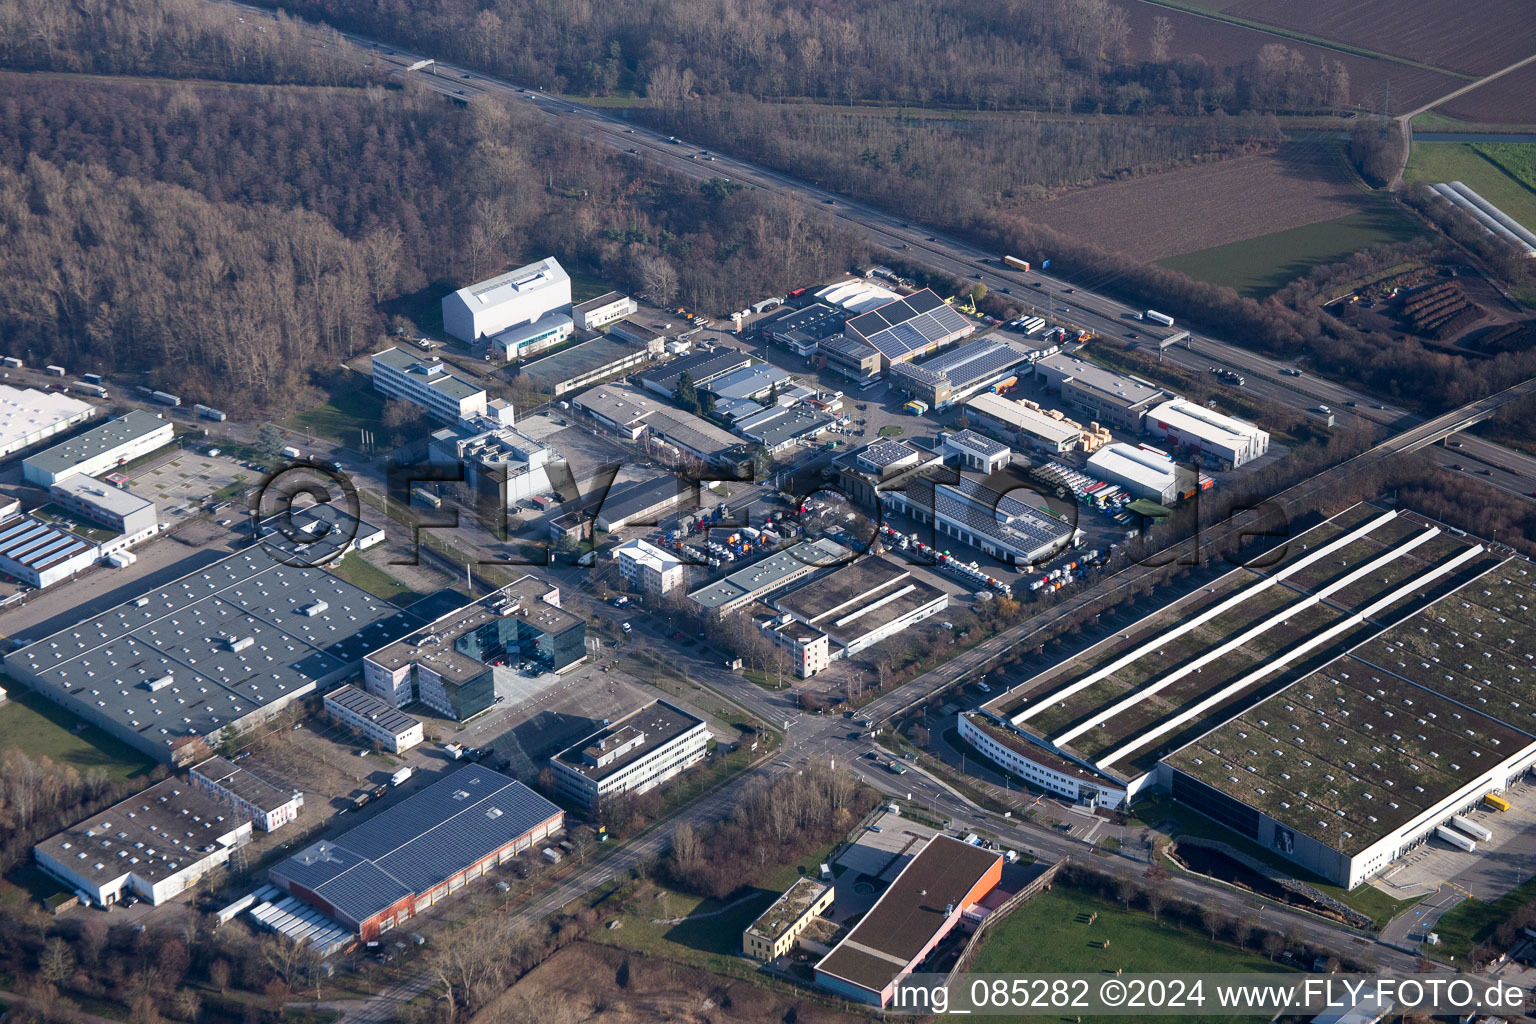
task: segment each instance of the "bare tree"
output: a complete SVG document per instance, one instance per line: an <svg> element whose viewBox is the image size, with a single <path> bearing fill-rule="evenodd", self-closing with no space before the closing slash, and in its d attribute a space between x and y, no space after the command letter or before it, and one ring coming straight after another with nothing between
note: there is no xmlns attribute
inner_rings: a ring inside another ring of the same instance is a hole
<svg viewBox="0 0 1536 1024"><path fill-rule="evenodd" d="M1153 25L1149 41L1149 56L1152 61L1161 62L1167 60L1174 33L1172 23L1167 17L1159 15L1153 18Z"/></svg>

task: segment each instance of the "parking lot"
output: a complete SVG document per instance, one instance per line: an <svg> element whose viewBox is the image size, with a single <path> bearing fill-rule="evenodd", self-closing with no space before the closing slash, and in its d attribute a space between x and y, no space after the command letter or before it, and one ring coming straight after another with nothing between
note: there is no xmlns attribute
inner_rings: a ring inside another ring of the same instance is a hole
<svg viewBox="0 0 1536 1024"><path fill-rule="evenodd" d="M852 890L863 876L878 878L886 882L891 881L926 842L937 834L937 830L908 820L897 814L882 812L860 836L837 855L835 863L846 870L840 876L837 903L840 911L844 907L842 885L850 886L850 895L859 895Z"/></svg>
<svg viewBox="0 0 1536 1024"><path fill-rule="evenodd" d="M231 459L183 450L167 460L131 471L128 490L141 497L155 502L159 509L161 521L173 524L198 512L199 508L218 492L235 484L255 485L260 475Z"/></svg>
<svg viewBox="0 0 1536 1024"><path fill-rule="evenodd" d="M1464 852L1441 839L1432 838L1414 850L1377 881L1378 887L1400 899L1426 892L1449 889L1485 901L1499 898L1536 873L1536 786L1527 775L1503 794L1512 806L1508 812L1497 812L1484 806L1464 816L1493 832L1493 840L1479 843L1475 852Z"/></svg>

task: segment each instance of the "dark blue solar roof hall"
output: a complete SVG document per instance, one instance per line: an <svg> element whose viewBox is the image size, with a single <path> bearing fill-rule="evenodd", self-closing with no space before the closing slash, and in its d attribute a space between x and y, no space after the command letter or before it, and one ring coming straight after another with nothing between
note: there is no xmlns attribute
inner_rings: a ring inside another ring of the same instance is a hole
<svg viewBox="0 0 1536 1024"><path fill-rule="evenodd" d="M368 940L397 925L563 827L563 811L521 783L478 765L467 766L446 776L335 839L316 842L273 867L271 881L343 923Z"/></svg>

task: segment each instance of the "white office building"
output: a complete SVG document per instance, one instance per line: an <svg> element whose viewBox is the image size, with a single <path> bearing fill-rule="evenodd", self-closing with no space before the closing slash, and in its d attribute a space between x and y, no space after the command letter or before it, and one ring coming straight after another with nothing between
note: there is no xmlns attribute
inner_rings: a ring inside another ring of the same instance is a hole
<svg viewBox="0 0 1536 1024"><path fill-rule="evenodd" d="M60 393L0 385L0 458L10 455L89 419L96 411L95 406Z"/></svg>
<svg viewBox="0 0 1536 1024"><path fill-rule="evenodd" d="M74 474L99 475L171 443L174 437L173 424L157 415L143 410L135 410L23 460L23 475L27 482L42 487L48 487Z"/></svg>
<svg viewBox="0 0 1536 1024"><path fill-rule="evenodd" d="M491 337L488 358L497 361L506 362L531 356L563 343L571 338L574 332L572 318L563 313L551 313L531 323L520 324L509 328Z"/></svg>
<svg viewBox="0 0 1536 1024"><path fill-rule="evenodd" d="M649 593L664 594L686 583L685 569L682 562L670 553L642 539L637 538L627 542L615 550L621 576L635 586Z"/></svg>
<svg viewBox="0 0 1536 1024"><path fill-rule="evenodd" d="M324 708L331 716L391 753L400 753L421 743L424 738L424 727L422 722L396 708L380 697L351 685L345 685L324 696Z"/></svg>
<svg viewBox="0 0 1536 1024"><path fill-rule="evenodd" d="M155 906L173 898L228 861L231 852L251 839L254 825L248 818L223 806L178 778L167 779L33 846L33 851L40 868L62 881L92 905L107 907L132 894Z"/></svg>
<svg viewBox="0 0 1536 1024"><path fill-rule="evenodd" d="M638 306L634 299L618 291L611 291L601 296L575 305L573 311L576 326L586 330L594 330L638 312Z"/></svg>
<svg viewBox="0 0 1536 1024"><path fill-rule="evenodd" d="M534 323L550 313L569 311L572 303L570 278L555 258L548 258L459 290L441 300L445 332L472 345L517 325Z"/></svg>
<svg viewBox="0 0 1536 1024"><path fill-rule="evenodd" d="M1267 452L1270 438L1269 433L1249 422L1221 414L1180 398L1156 406L1147 412L1142 425L1145 432L1161 439L1165 448L1184 449L1197 458L1202 457L1220 468L1237 468L1262 456Z"/></svg>
<svg viewBox="0 0 1536 1024"><path fill-rule="evenodd" d="M401 348L392 347L372 356L373 381L375 390L388 397L407 401L422 408L435 417L452 423L471 420L487 413L487 395L483 389L450 372L440 357L421 358Z"/></svg>
<svg viewBox="0 0 1536 1024"><path fill-rule="evenodd" d="M560 793L590 809L625 793L640 794L658 786L705 759L710 734L703 720L666 701L658 699L583 739L549 759Z"/></svg>
<svg viewBox="0 0 1536 1024"><path fill-rule="evenodd" d="M304 803L303 792L293 789L283 789L224 758L216 756L194 766L189 772L188 781L195 788L249 819L257 829L270 832L296 819Z"/></svg>

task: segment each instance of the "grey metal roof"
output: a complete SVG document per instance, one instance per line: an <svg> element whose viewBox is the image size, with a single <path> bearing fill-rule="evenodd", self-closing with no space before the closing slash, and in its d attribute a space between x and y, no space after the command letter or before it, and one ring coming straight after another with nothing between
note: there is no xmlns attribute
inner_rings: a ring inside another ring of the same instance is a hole
<svg viewBox="0 0 1536 1024"><path fill-rule="evenodd" d="M622 522L665 502L677 504L694 493L690 485L673 475L666 475L625 485L611 491L603 501L597 514L604 521L610 523Z"/></svg>
<svg viewBox="0 0 1536 1024"><path fill-rule="evenodd" d="M316 843L274 866L272 874L312 890L355 921L363 921L408 896L424 893L562 813L559 808L521 783L479 765L468 765L443 777L367 821L332 840Z"/></svg>
<svg viewBox="0 0 1536 1024"><path fill-rule="evenodd" d="M396 346L371 356L374 361L408 374L420 385L459 401L485 393L484 389L456 376L439 357L423 359Z"/></svg>
<svg viewBox="0 0 1536 1024"><path fill-rule="evenodd" d="M157 431L172 427L168 421L151 412L135 409L123 416L96 427L24 460L24 464L42 472L55 474Z"/></svg>
<svg viewBox="0 0 1536 1024"><path fill-rule="evenodd" d="M627 360L646 357L644 352L631 345L618 342L604 336L565 349L559 352L524 364L519 372L537 378L540 382L557 383L588 375L608 366L614 366L616 370Z"/></svg>
<svg viewBox="0 0 1536 1024"><path fill-rule="evenodd" d="M325 695L324 700L370 721L397 736L420 724L416 718L394 707L376 695L351 685L345 685Z"/></svg>
<svg viewBox="0 0 1536 1024"><path fill-rule="evenodd" d="M774 448L796 438L814 435L826 429L835 421L832 416L798 403L793 405L767 408L756 414L738 420L733 427L740 435Z"/></svg>
<svg viewBox="0 0 1536 1024"><path fill-rule="evenodd" d="M192 767L192 771L264 811L276 810L294 799L293 794L244 769L222 757L213 757Z"/></svg>
<svg viewBox="0 0 1536 1024"><path fill-rule="evenodd" d="M4 656L6 665L45 695L58 689L95 708L93 714L170 745L178 738L222 728L361 659L368 652L416 628L418 619L321 569L297 568L277 562L261 547L253 547L163 585ZM169 678L162 688L151 691L148 684ZM251 645L241 646L231 640L251 639ZM321 600L327 607L309 615Z"/></svg>
<svg viewBox="0 0 1536 1024"><path fill-rule="evenodd" d="M688 373L694 384L703 384L723 375L750 364L750 357L734 348L721 348L713 350L700 351L673 360L639 375L637 379L649 386L669 393L674 390L683 373Z"/></svg>
<svg viewBox="0 0 1536 1024"><path fill-rule="evenodd" d="M574 310L585 313L600 309L620 301L627 297L625 293L618 291L610 291L599 296L574 305Z"/></svg>
<svg viewBox="0 0 1536 1024"><path fill-rule="evenodd" d="M704 725L702 719L665 700L656 699L578 741L556 754L554 759L593 781L599 781L654 753L660 747ZM598 764L584 756L590 748L596 747L604 739L626 730L634 730L645 735L642 743L606 764Z"/></svg>
<svg viewBox="0 0 1536 1024"><path fill-rule="evenodd" d="M146 508L153 507L153 502L126 490L82 474L75 474L51 485L50 490L58 495L63 495L121 516L127 516Z"/></svg>
<svg viewBox="0 0 1536 1024"><path fill-rule="evenodd" d="M946 442L957 444L987 456L999 455L1012 451L1008 446L967 428L950 433L945 438Z"/></svg>

